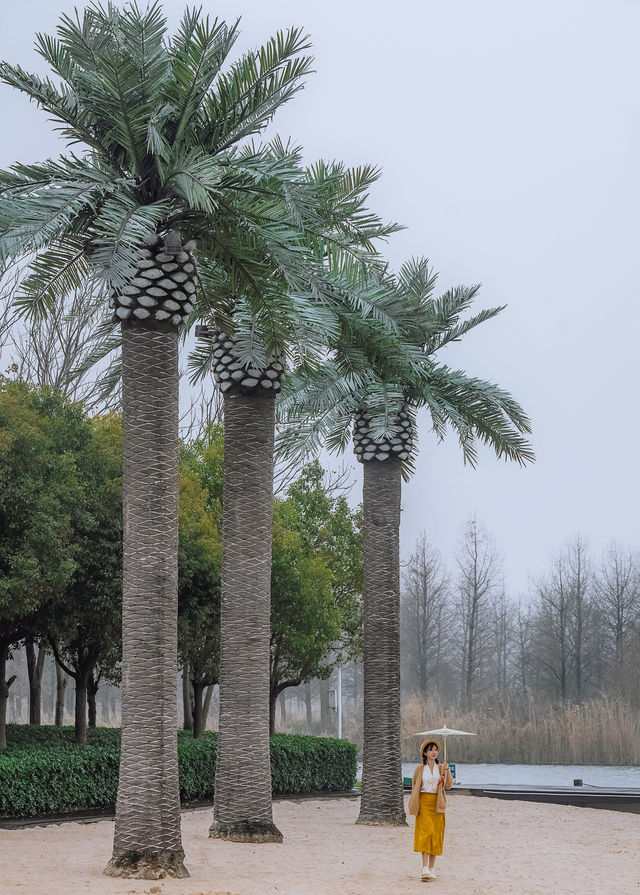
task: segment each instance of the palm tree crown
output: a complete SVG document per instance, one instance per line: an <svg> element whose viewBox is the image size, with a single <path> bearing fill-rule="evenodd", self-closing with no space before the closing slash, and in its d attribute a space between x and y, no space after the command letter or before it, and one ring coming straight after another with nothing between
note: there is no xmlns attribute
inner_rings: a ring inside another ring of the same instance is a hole
<svg viewBox="0 0 640 895"><path fill-rule="evenodd" d="M4 264L28 256L31 270L22 283L21 308L38 316L55 300L90 276L116 293L129 286L145 256L145 242L178 230L184 241L197 240L202 281L218 282L221 275L234 294L265 298L271 285L303 285L308 295L310 253L301 250L301 234L307 226L321 241L337 210L330 202L330 186L345 176L344 170L324 166L312 181L299 166L299 149L274 141L270 146L254 146L246 139L263 131L277 109L299 90L312 64L306 36L297 28L278 34L261 49L247 53L225 71L221 70L238 36L238 25L203 19L199 10L187 10L173 40L166 37L166 21L157 3L142 11L134 4L121 8L91 4L80 18L62 17L56 38L38 34L36 47L57 77L58 83L2 62L0 78L31 97L49 114L68 144L80 144L83 152L33 165L18 164L0 174L0 258ZM357 228L364 242L379 223L362 212L351 216L350 229ZM355 172L366 181L372 171ZM337 226L335 250L340 251Z"/></svg>
<svg viewBox="0 0 640 895"><path fill-rule="evenodd" d="M413 435L397 453L403 461L403 475L407 479L414 469L418 446L415 430L415 414L422 406L428 410L434 432L441 441L450 427L456 433L465 461L475 467L477 460L477 441L492 445L498 457L524 465L535 458L526 436L531 430L530 421L520 405L508 392L492 382L472 377L439 361L438 354L446 346L461 339L467 332L501 312L501 307L486 309L464 318L478 292L479 286L452 288L437 298L433 295L437 279L425 257L405 262L397 275L387 275L384 282L402 311L395 314L403 339L413 344L417 355L395 354L376 352L357 368L349 368L337 352L316 370L298 370L288 378L278 407L284 430L279 443L284 455L306 455L324 444L330 449L343 450L349 442L354 414L362 417L354 430L354 447L358 456L377 445L404 438L403 432L411 427Z"/></svg>

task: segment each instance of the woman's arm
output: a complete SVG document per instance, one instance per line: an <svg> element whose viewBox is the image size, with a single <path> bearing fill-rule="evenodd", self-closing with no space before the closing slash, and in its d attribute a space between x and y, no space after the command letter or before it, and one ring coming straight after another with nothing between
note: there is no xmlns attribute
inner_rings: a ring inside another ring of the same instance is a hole
<svg viewBox="0 0 640 895"><path fill-rule="evenodd" d="M412 791L409 799L408 806L409 814L416 816L419 812L421 779L423 766L418 765L414 771L412 778Z"/></svg>
<svg viewBox="0 0 640 895"><path fill-rule="evenodd" d="M442 775L444 778L444 786L448 791L453 785L453 778L449 769L448 763L444 763L442 766Z"/></svg>

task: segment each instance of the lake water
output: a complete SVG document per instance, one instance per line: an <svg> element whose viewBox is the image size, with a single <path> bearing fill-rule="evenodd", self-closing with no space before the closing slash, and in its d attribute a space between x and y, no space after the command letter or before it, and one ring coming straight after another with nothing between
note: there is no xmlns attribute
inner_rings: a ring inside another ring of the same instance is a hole
<svg viewBox="0 0 640 895"><path fill-rule="evenodd" d="M580 766L556 765L478 764L456 763L456 782L462 786L469 786L493 784L524 785L573 786L573 780L579 778L586 784L607 787L640 788L640 767ZM417 763L402 763L403 776L410 777Z"/></svg>

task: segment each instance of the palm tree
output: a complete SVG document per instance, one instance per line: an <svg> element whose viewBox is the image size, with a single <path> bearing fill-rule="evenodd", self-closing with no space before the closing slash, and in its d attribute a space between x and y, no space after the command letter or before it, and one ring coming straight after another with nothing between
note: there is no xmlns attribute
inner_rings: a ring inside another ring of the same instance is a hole
<svg viewBox="0 0 640 895"><path fill-rule="evenodd" d="M68 142L82 145L80 153L0 172L0 261L4 265L29 262L17 307L36 320L88 278L108 297L122 336L124 459L123 735L113 855L107 874L149 878L186 875L180 834L176 731L177 498L178 344L180 329L221 301L220 282L232 287L223 299L241 293L255 310L268 308L274 287L299 286L301 304L312 299L308 271L316 261L299 234L318 221L317 200L293 150L256 147L245 141L268 125L276 110L296 93L311 65L306 37L297 29L278 34L259 50L247 53L225 71L221 70L238 34L237 26L202 18L200 11L187 11L175 36L169 41L159 4L141 10L134 4L120 9L95 3L74 19L63 15L55 38L38 34L35 48L51 67L57 83L4 62L0 65L1 80L25 93L51 116Z"/></svg>
<svg viewBox="0 0 640 895"><path fill-rule="evenodd" d="M325 266L308 268L314 303L300 303L300 292L274 288L273 300L265 314L240 296L207 327L198 327L201 340L191 362L197 379L212 370L224 399L223 553L221 615L220 714L213 822L209 835L236 841L281 841L282 837L272 820L269 745L270 596L275 402L289 361L308 367L315 366L336 340L336 333L350 333L340 339L356 355L358 342L377 345L379 351L391 350L397 334L393 308L372 272L376 259L371 240L393 231L364 209L367 189L379 174L369 167L348 171L335 162L330 166L320 164L306 172L315 196L323 196L322 209L313 231L306 236L314 255ZM368 261L368 273L361 266Z"/></svg>
<svg viewBox="0 0 640 895"><path fill-rule="evenodd" d="M492 383L470 377L436 362L437 351L503 310L495 307L461 320L480 287L452 289L436 300L433 296L436 280L425 258L404 263L397 277L389 277L390 285L406 305L405 334L422 350L423 362L419 375L399 369L378 355L369 375L346 375L336 362L327 363L323 370L290 377L280 410L289 421L282 443L285 454L308 451L324 441L331 448L345 448L352 420L355 456L363 463L364 617L364 726L362 798L358 824L406 824L403 800L400 745L399 534L402 477L408 479L413 470L416 450L415 421L417 409L427 407L436 436L442 441L449 424L458 435L465 462L475 466L477 439L492 446L498 456L524 464L535 459L524 434L530 432L529 419L512 396Z"/></svg>

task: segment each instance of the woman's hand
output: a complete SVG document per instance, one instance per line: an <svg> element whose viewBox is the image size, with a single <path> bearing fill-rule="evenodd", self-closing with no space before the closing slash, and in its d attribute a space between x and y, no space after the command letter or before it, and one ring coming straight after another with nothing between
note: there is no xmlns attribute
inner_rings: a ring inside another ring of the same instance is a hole
<svg viewBox="0 0 640 895"><path fill-rule="evenodd" d="M449 766L447 762L444 762L441 766L442 771L445 773L449 770Z"/></svg>

